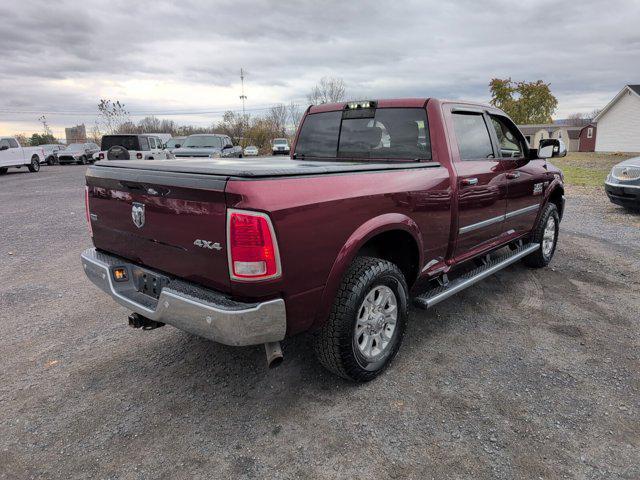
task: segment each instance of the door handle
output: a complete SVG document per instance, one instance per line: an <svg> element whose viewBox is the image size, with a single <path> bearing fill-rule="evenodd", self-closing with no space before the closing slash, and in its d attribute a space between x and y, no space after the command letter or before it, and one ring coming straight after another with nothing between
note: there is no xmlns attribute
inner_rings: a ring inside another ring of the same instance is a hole
<svg viewBox="0 0 640 480"><path fill-rule="evenodd" d="M521 175L521 173L519 172L510 172L506 174L506 178L509 179L515 179L520 177Z"/></svg>
<svg viewBox="0 0 640 480"><path fill-rule="evenodd" d="M470 186L477 185L478 183L478 178L474 178L463 178L461 181L461 185L466 186Z"/></svg>

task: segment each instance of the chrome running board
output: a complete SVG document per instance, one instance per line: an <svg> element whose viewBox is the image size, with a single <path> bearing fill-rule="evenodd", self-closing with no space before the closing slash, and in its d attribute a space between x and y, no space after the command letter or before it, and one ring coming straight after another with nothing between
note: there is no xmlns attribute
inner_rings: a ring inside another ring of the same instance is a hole
<svg viewBox="0 0 640 480"><path fill-rule="evenodd" d="M540 248L540 244L536 243L531 243L523 245L511 252L495 259L487 262L481 266L449 282L429 290L413 299L414 304L418 307L425 309L429 308L489 276L510 265Z"/></svg>

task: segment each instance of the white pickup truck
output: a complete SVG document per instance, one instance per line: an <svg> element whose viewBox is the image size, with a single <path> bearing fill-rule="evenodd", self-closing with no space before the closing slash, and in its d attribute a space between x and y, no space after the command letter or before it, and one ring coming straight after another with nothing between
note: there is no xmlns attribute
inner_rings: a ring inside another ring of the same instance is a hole
<svg viewBox="0 0 640 480"><path fill-rule="evenodd" d="M40 169L40 162L45 160L45 153L43 147L22 147L18 141L12 137L0 137L0 175L6 173L9 167L18 167L27 166L30 172L38 172Z"/></svg>

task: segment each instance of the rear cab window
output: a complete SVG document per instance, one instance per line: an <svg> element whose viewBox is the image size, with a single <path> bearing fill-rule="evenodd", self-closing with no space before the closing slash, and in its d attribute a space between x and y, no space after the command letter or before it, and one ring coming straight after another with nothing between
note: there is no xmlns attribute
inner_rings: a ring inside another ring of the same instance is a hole
<svg viewBox="0 0 640 480"><path fill-rule="evenodd" d="M134 135L110 135L102 137L101 148L102 151L108 151L111 147L115 146L119 146L123 147L128 150L134 150L132 151L140 150L138 141L138 137Z"/></svg>
<svg viewBox="0 0 640 480"><path fill-rule="evenodd" d="M431 159L431 151L426 111L422 108L368 108L355 110L346 110L316 113L307 115L302 126L295 150L294 158L318 158L368 160L376 159L385 160L405 160L418 161Z"/></svg>

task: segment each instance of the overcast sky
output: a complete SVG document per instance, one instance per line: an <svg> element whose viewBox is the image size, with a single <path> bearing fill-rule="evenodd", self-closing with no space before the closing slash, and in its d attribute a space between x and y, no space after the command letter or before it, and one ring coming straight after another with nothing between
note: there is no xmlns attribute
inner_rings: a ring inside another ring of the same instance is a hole
<svg viewBox="0 0 640 480"><path fill-rule="evenodd" d="M44 112L57 135L62 135L64 127L83 122L92 126L99 98L120 99L132 113L158 112L181 123L208 125L221 116L217 113L169 116L165 113L241 110L239 69L246 68L247 109L259 114L258 108L291 100L304 104L307 93L321 76L342 77L350 98L421 97L430 96L488 101L488 81L493 77L547 81L560 102L555 118L603 107L626 83L640 83L640 1L624 0L567 2L536 0L517 2L502 0L360 2L356 1L185 1L170 3L155 1L6 1L1 2L0 134L29 133L40 129L37 119Z"/></svg>

